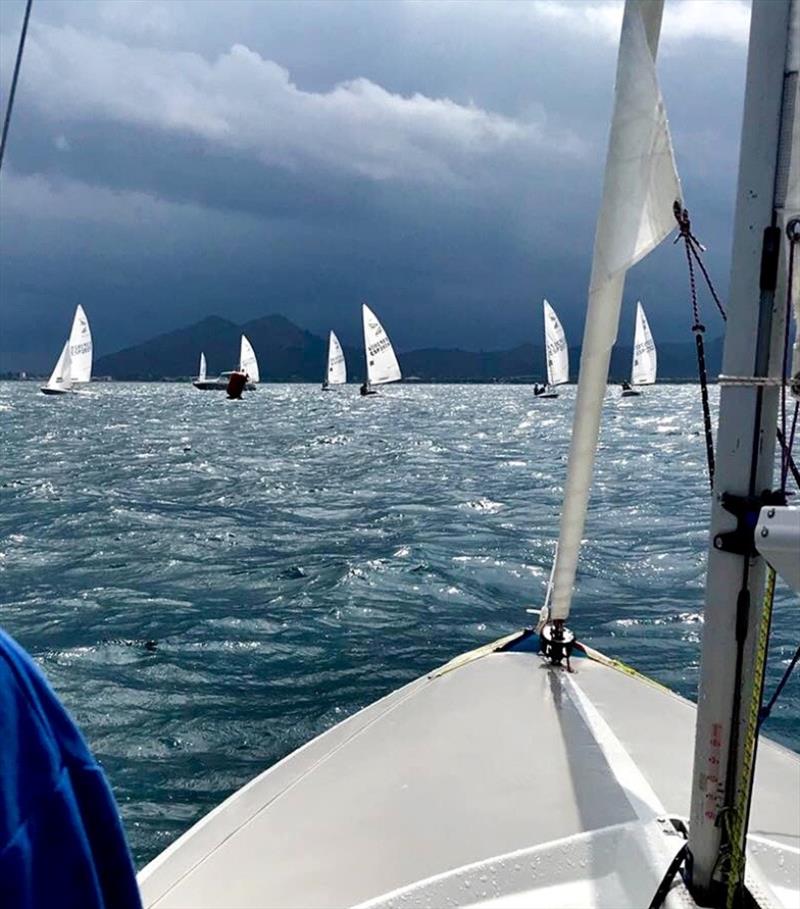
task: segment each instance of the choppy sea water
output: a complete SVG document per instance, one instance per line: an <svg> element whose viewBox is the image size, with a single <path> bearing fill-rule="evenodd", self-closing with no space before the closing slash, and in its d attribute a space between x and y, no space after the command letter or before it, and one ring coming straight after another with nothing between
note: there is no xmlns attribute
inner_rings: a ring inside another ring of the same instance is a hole
<svg viewBox="0 0 800 909"><path fill-rule="evenodd" d="M265 385L239 402L174 384L108 384L62 399L45 398L29 383L0 383L0 422L5 453L0 470L0 623L38 659L110 775L138 865L142 865L236 788L295 748L373 700L464 651L530 623L524 608L541 605L557 532L574 388L557 400L535 401L530 386L395 386L363 401L355 385L325 393L310 385ZM697 388L659 385L635 400L609 393L572 623L580 638L691 698L698 679L708 495ZM772 691L797 643L796 604L781 590L776 609L767 689ZM800 751L800 683L792 678L766 727L772 737Z"/></svg>

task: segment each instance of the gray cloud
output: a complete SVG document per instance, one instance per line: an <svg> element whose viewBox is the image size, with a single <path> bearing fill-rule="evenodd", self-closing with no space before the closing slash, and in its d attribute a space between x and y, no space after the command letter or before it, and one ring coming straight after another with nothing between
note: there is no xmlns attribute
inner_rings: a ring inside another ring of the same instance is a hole
<svg viewBox="0 0 800 909"><path fill-rule="evenodd" d="M369 298L403 346L431 344L495 347L539 334L537 301L545 294L554 301L576 340L583 309L610 103L619 3L318 3L56 2L36 5L2 189L3 275L0 283L1 355L3 367L46 362L61 327L47 341L40 325L66 320L76 298L84 302L97 329L99 348L108 350L215 311L241 319L277 310L320 332L333 325L352 341L357 339L357 302ZM717 274L725 284L748 14L743 3L676 2L666 9L660 68L684 188ZM664 249L633 272L629 297L644 294L656 336L681 337L684 276L674 250ZM3 75L19 28L11 3L0 10Z"/></svg>

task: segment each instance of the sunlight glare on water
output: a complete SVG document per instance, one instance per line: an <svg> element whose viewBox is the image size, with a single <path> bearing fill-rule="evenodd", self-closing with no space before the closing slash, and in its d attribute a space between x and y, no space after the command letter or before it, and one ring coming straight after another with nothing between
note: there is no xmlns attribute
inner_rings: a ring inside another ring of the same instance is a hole
<svg viewBox="0 0 800 909"><path fill-rule="evenodd" d="M462 652L529 623L525 608L541 605L557 532L575 389L567 388L560 399L536 401L529 386L394 386L363 400L354 385L324 393L311 385L264 385L240 402L177 384L96 384L85 394L45 399L31 383L0 383L0 418L5 446L0 491L0 623L40 661L109 773L140 866L239 786L284 755L373 700ZM697 683L708 506L708 486L697 388L660 385L631 400L609 393L571 624L581 639L692 698ZM772 691L796 645L796 606L782 589L777 603L767 691ZM800 690L792 679L766 728L770 736L800 749Z"/></svg>

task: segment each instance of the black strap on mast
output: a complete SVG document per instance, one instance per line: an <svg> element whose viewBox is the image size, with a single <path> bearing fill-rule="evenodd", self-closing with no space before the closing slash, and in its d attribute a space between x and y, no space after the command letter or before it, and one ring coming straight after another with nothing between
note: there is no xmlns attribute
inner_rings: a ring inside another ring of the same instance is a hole
<svg viewBox="0 0 800 909"><path fill-rule="evenodd" d="M32 4L32 0L27 0L17 52L12 78L7 106L0 141L0 168L1 170L7 140L13 106L22 59Z"/></svg>

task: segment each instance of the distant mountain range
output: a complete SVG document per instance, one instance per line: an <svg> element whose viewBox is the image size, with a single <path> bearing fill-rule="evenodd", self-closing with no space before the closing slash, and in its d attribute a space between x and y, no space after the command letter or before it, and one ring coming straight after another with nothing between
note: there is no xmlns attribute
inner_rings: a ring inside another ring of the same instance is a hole
<svg viewBox="0 0 800 909"><path fill-rule="evenodd" d="M99 358L95 362L94 374L121 380L153 380L187 378L196 373L200 351L205 351L210 375L237 366L240 334L247 334L257 353L262 380L321 381L326 365L327 340L300 328L283 316L274 314L239 325L224 318L212 316L186 327L157 336L145 342ZM508 350L476 352L457 349L430 348L397 353L405 378L425 381L524 382L541 381L545 373L544 348L527 342ZM686 343L665 342L658 345L659 379L692 380L697 374L694 340L688 338ZM615 382L627 378L630 372L632 348L618 345L612 354L611 377ZM363 350L344 347L349 378L361 380L363 372ZM710 375L716 376L720 369L722 340L714 339L707 342L706 356ZM580 347L570 349L571 372L577 376Z"/></svg>

